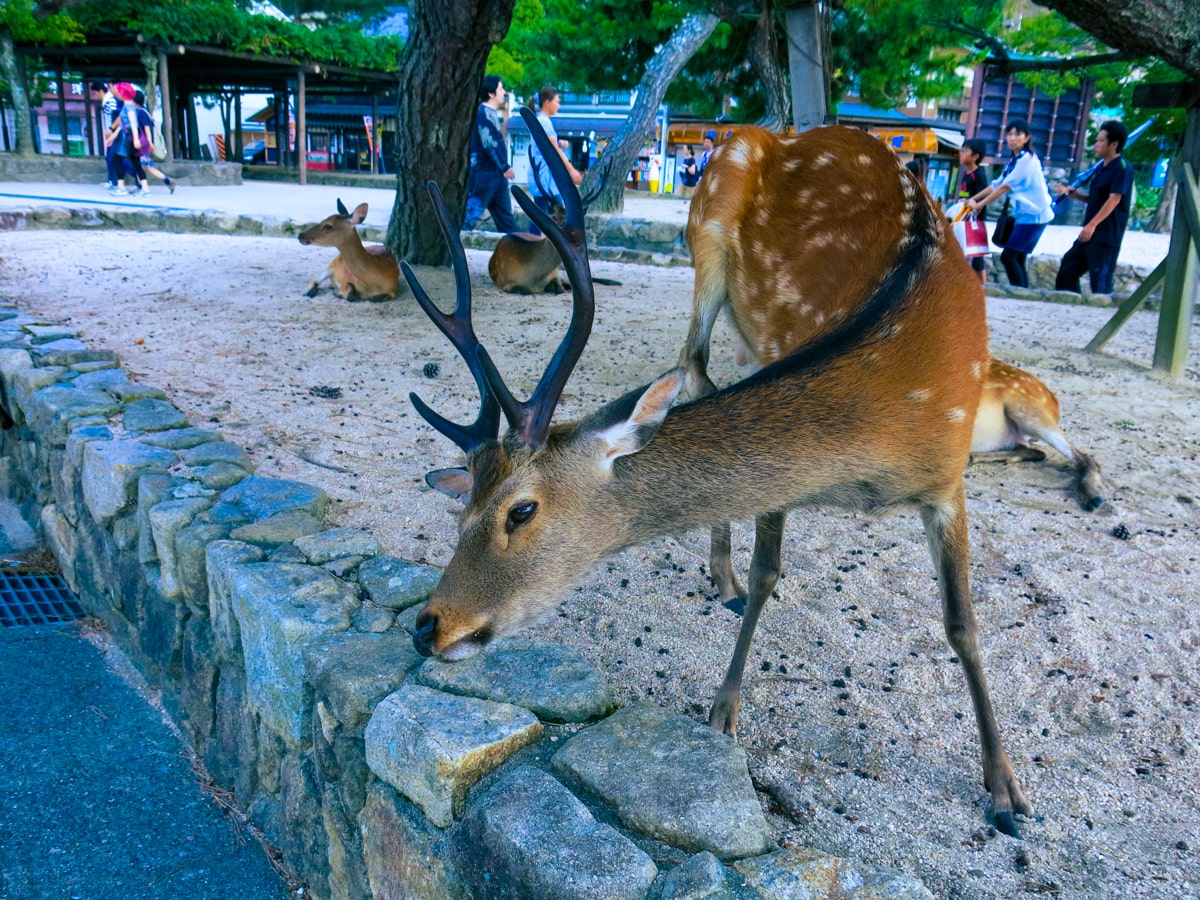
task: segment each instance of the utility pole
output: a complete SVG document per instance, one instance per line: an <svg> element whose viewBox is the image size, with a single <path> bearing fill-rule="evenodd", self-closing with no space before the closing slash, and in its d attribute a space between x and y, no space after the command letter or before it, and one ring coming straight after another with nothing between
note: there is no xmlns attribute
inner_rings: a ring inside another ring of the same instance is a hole
<svg viewBox="0 0 1200 900"><path fill-rule="evenodd" d="M793 123L796 132L800 133L825 124L827 109L825 42L825 22L820 3L802 1L786 9L785 16L792 95Z"/></svg>

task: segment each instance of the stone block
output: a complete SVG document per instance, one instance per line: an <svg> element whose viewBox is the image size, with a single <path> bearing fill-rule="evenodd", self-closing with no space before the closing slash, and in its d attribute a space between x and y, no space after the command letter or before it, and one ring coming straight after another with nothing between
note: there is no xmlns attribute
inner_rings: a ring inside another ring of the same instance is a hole
<svg viewBox="0 0 1200 900"><path fill-rule="evenodd" d="M934 900L934 896L923 884L900 872L829 855L807 848L780 851L735 863L734 868L745 880L746 885L764 900L792 900L805 897L824 898L831 900Z"/></svg>
<svg viewBox="0 0 1200 900"><path fill-rule="evenodd" d="M217 683L217 667L211 631L207 619L192 617L185 626L181 659L180 701L181 709L180 723L185 730L192 746L196 748L201 757L207 757L215 719L215 695Z"/></svg>
<svg viewBox="0 0 1200 900"><path fill-rule="evenodd" d="M217 782L233 792L240 808L246 809L257 790L258 729L255 718L247 706L245 674L241 666L226 663L220 666L216 684L212 737L205 761L209 772Z"/></svg>
<svg viewBox="0 0 1200 900"><path fill-rule="evenodd" d="M202 497L162 501L149 510L148 517L161 572L162 590L167 597L181 597L183 590L178 565L178 556L176 550L176 536L179 531L191 524L196 515L209 506L208 501Z"/></svg>
<svg viewBox="0 0 1200 900"><path fill-rule="evenodd" d="M307 644L348 629L350 613L359 603L352 587L317 568L292 564L254 563L227 567L228 597L239 627L251 708L258 714L267 728L293 746L302 743L311 712L306 702L302 652Z"/></svg>
<svg viewBox="0 0 1200 900"><path fill-rule="evenodd" d="M380 700L395 690L422 661L406 634L368 634L346 633L312 643L306 648L304 663L307 677L338 722L347 729L357 729L365 723Z"/></svg>
<svg viewBox="0 0 1200 900"><path fill-rule="evenodd" d="M306 511L318 519L323 519L328 502L327 494L320 489L300 482L253 476L222 492L221 501L235 504L252 520L265 519L285 510L298 509Z"/></svg>
<svg viewBox="0 0 1200 900"><path fill-rule="evenodd" d="M143 564L158 563L158 553L154 541L149 515L151 509L158 504L171 498L171 490L183 481L168 474L148 474L138 478L136 517L139 530L138 545L138 559ZM68 454L72 446L69 440Z"/></svg>
<svg viewBox="0 0 1200 900"><path fill-rule="evenodd" d="M328 896L328 878L329 864L323 817L321 813L321 790L314 776L311 758L306 754L292 752L285 757L280 767L280 794L282 802L283 826L280 847L288 866L316 897Z"/></svg>
<svg viewBox="0 0 1200 900"><path fill-rule="evenodd" d="M229 526L222 524L208 524L196 522L179 530L175 536L176 576L184 601L193 614L207 621L209 613L206 556L208 544L227 539L229 535Z"/></svg>
<svg viewBox="0 0 1200 900"><path fill-rule="evenodd" d="M123 423L127 431L135 433L158 432L187 427L189 423L185 415L165 399L141 399L128 403L124 410Z"/></svg>
<svg viewBox="0 0 1200 900"><path fill-rule="evenodd" d="M736 859L765 853L775 845L748 773L745 751L727 736L697 722L646 703L625 708L570 739L553 758L554 769L593 792L615 807L621 824L691 852L707 850L724 859Z"/></svg>
<svg viewBox="0 0 1200 900"><path fill-rule="evenodd" d="M282 544L288 544L300 537L324 530L324 525L310 513L302 509L288 509L260 520L237 527L231 533L231 538L260 546L271 547ZM303 554L299 554L296 561L303 561L307 559Z"/></svg>
<svg viewBox="0 0 1200 900"><path fill-rule="evenodd" d="M358 818L370 888L370 896L378 898L419 898L423 900L467 900L471 896L449 863L445 837L430 825L416 809L385 784L373 782Z"/></svg>
<svg viewBox="0 0 1200 900"><path fill-rule="evenodd" d="M117 382L106 388L115 398L125 403L132 403L145 400L166 400L167 396L165 391L155 386L138 383Z"/></svg>
<svg viewBox="0 0 1200 900"><path fill-rule="evenodd" d="M75 573L75 561L78 550L75 531L54 503L42 508L40 516L41 529L48 548L54 557L65 580L72 591L78 592L78 584Z"/></svg>
<svg viewBox="0 0 1200 900"><path fill-rule="evenodd" d="M140 477L147 474L164 474L175 461L173 452L147 446L134 441L96 441L85 445L83 451L82 480L83 496L88 509L95 520L101 522L107 521L133 504L136 499L137 484Z"/></svg>
<svg viewBox="0 0 1200 900"><path fill-rule="evenodd" d="M377 556L366 561L358 569L358 583L366 590L371 601L380 606L394 610L403 610L423 602L429 598L440 580L441 570L435 567L411 562L386 556Z"/></svg>
<svg viewBox="0 0 1200 900"><path fill-rule="evenodd" d="M105 368L90 372L86 372L75 378L73 383L77 388L81 388L105 390L119 400L123 399L114 392L115 388L128 386L128 378L124 371L118 368Z"/></svg>
<svg viewBox="0 0 1200 900"><path fill-rule="evenodd" d="M54 341L34 349L33 355L40 358L41 364L46 365L76 366L87 363L99 363L111 366L116 366L120 360L114 351L107 350L89 349L80 342L71 340Z"/></svg>
<svg viewBox="0 0 1200 900"><path fill-rule="evenodd" d="M471 658L451 663L430 659L416 672L415 679L418 683L440 691L518 705L528 709L545 722L586 722L609 714L616 706L602 674L576 651L560 644L526 638L513 638L495 642Z"/></svg>
<svg viewBox="0 0 1200 900"><path fill-rule="evenodd" d="M186 465L191 467L210 465L216 463L228 463L250 471L254 468L249 457L242 448L225 441L210 441L184 450L180 454L180 460Z"/></svg>
<svg viewBox="0 0 1200 900"><path fill-rule="evenodd" d="M250 472L242 467L227 463L219 462L208 465L195 467L187 470L190 477L194 478L206 487L215 490L222 491L237 484L249 476Z"/></svg>
<svg viewBox="0 0 1200 900"><path fill-rule="evenodd" d="M294 540L295 545L303 552L311 563L319 565L335 560L352 556L367 557L377 556L382 550L380 543L369 533L360 529L342 527L299 537Z"/></svg>
<svg viewBox="0 0 1200 900"><path fill-rule="evenodd" d="M328 894L331 900L358 900L372 896L370 889L363 848L363 839L356 817L348 814L343 805L338 791L334 786L326 784L323 788L321 811L327 850L327 874Z"/></svg>
<svg viewBox="0 0 1200 900"><path fill-rule="evenodd" d="M236 540L219 540L207 545L205 566L208 579L208 604L215 649L221 659L242 665L240 630L234 613L231 594L233 573L242 566L260 561L263 554L259 548Z"/></svg>
<svg viewBox="0 0 1200 900"><path fill-rule="evenodd" d="M552 776L531 767L517 767L474 800L452 839L452 859L473 897L484 898L515 896L567 900L602 897L608 900L644 900L658 872L651 858L613 827L598 823L584 805Z"/></svg>
<svg viewBox="0 0 1200 900"><path fill-rule="evenodd" d="M170 450L182 450L202 445L220 439L220 433L209 430L198 428L182 428L163 432L154 432L141 435L138 439L141 443Z"/></svg>
<svg viewBox="0 0 1200 900"><path fill-rule="evenodd" d="M435 826L446 828L463 811L466 794L472 785L522 747L538 739L543 728L529 711L511 705L454 696L407 683L382 700L377 706L365 729L367 763L376 775L418 806Z"/></svg>
<svg viewBox="0 0 1200 900"><path fill-rule="evenodd" d="M67 338L78 338L78 330L69 326L54 324L27 324L23 329L30 337L30 344L35 345L45 344L51 341Z"/></svg>
<svg viewBox="0 0 1200 900"><path fill-rule="evenodd" d="M735 896L727 887L728 869L712 854L706 851L694 855L684 862L670 871L662 880L658 900L732 900Z"/></svg>

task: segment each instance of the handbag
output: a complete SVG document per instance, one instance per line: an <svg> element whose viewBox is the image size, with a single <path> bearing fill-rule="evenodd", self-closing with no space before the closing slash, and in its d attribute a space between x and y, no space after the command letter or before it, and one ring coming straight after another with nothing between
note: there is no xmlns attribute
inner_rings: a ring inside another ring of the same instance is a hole
<svg viewBox="0 0 1200 900"><path fill-rule="evenodd" d="M997 220L992 237L992 242L1001 248L1005 247L1011 236L1015 224L1015 220L1010 213L1009 208L1010 204L1007 198L1005 203Z"/></svg>
<svg viewBox="0 0 1200 900"><path fill-rule="evenodd" d="M972 214L965 217L953 223L954 234L965 254L968 258L988 255L991 251L989 246L986 225Z"/></svg>

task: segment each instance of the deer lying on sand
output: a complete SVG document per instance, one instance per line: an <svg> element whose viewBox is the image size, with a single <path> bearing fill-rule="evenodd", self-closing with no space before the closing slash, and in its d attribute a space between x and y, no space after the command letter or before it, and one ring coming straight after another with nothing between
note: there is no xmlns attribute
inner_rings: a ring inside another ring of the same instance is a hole
<svg viewBox="0 0 1200 900"><path fill-rule="evenodd" d="M672 408L687 374L678 367L578 421L551 426L553 410L590 334L594 306L580 200L534 121L526 117L566 199L566 225L560 229L518 190L518 201L560 251L572 286L573 314L566 334L528 402L515 400L473 331L466 261L435 186L430 186L443 230L455 253L457 308L448 316L433 306L406 264L402 269L420 305L464 357L481 393L480 413L470 426L449 422L412 395L418 412L466 453L466 468L429 473L430 484L465 500L455 552L411 633L418 652L454 661L541 619L594 563L622 548L664 535L754 516L758 524L747 605L729 668L713 704L708 722L728 735L736 734L743 670L760 612L779 579L782 533L788 510L807 506L836 506L856 510L920 509L937 573L947 637L963 668L980 732L984 774L998 829L1016 836L1015 814L1031 813L1001 742L976 642L977 626L968 588L968 536L963 475L989 356L983 294L924 190L887 147L863 132L834 126L760 144L734 139L711 164L694 200L727 213L703 218L710 252L696 256L697 282L716 295L753 266L764 285L789 279L799 294L841 298L841 306L829 305L834 326L746 380ZM510 424L506 436L498 436L501 410Z"/></svg>
<svg viewBox="0 0 1200 900"><path fill-rule="evenodd" d="M310 283L306 296L315 298L325 280L332 280L337 294L350 302L366 300L377 301L397 298L400 290L398 265L394 255L382 245L364 246L355 227L364 221L368 211L368 204L362 203L351 214L339 198L337 205L338 212L302 232L298 237L301 244L336 247L339 252L322 275Z"/></svg>

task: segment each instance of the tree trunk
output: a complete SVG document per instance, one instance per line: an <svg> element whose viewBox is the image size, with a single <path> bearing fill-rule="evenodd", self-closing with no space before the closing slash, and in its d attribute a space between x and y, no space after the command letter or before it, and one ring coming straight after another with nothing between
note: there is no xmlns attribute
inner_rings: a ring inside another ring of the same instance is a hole
<svg viewBox="0 0 1200 900"><path fill-rule="evenodd" d="M441 265L449 262L449 253L432 212L426 183L432 179L441 187L452 222L462 224L465 208L469 137L478 106L477 94L491 47L505 37L511 22L515 0L424 0L410 5L410 32L399 66L399 95L396 150L397 193L387 235L387 245L398 258L414 264Z"/></svg>
<svg viewBox="0 0 1200 900"><path fill-rule="evenodd" d="M152 116L157 103L157 90L159 61L157 53L151 49L143 49L139 55L145 72L145 108Z"/></svg>
<svg viewBox="0 0 1200 900"><path fill-rule="evenodd" d="M1036 0L1040 5L1054 9L1078 26L1114 48L1138 56L1156 56L1193 78L1200 77L1200 17L1196 13L1196 0L1141 0L1137 3L1106 0Z"/></svg>
<svg viewBox="0 0 1200 900"><path fill-rule="evenodd" d="M766 110L758 125L775 132L781 131L791 123L791 87L789 74L781 64L779 54L775 5L774 0L760 0L761 5L749 50L748 60L760 82L766 98Z"/></svg>
<svg viewBox="0 0 1200 900"><path fill-rule="evenodd" d="M1147 227L1148 231L1155 233L1168 234L1172 232L1174 221L1174 215L1179 182L1178 178L1181 161L1178 153L1171 159L1166 181L1160 195L1156 209Z"/></svg>
<svg viewBox="0 0 1200 900"><path fill-rule="evenodd" d="M29 100L23 76L23 67L18 62L13 41L11 35L0 35L0 69L9 85L14 112L15 128L15 153L20 156L33 156L35 151L31 121Z"/></svg>
<svg viewBox="0 0 1200 900"><path fill-rule="evenodd" d="M697 12L687 16L668 40L647 64L646 70L636 89L636 103L598 163L587 173L582 193L587 193L601 180L605 186L590 208L604 212L620 212L623 208L625 177L634 164L648 134L652 134L655 116L670 83L704 43L721 21L717 16L706 12Z"/></svg>

